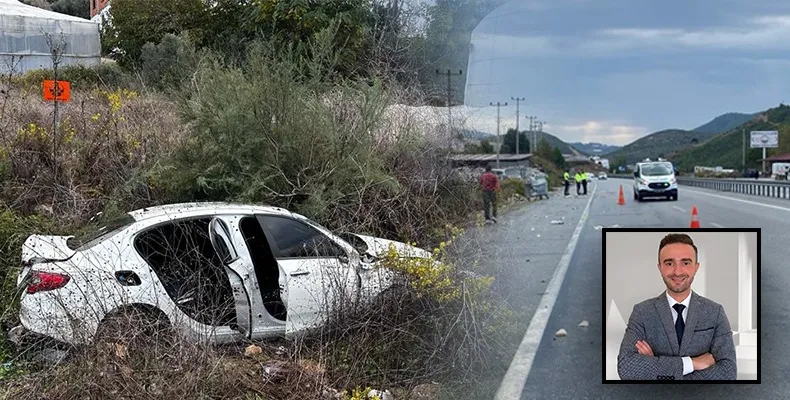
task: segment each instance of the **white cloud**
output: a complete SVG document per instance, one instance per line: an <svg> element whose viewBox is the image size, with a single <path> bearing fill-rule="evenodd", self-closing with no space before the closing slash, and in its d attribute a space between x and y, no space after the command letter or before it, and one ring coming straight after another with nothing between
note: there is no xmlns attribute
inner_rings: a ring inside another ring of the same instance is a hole
<svg viewBox="0 0 790 400"><path fill-rule="evenodd" d="M614 43L620 46L626 46L644 48L648 46L663 45L668 45L710 49L742 49L746 50L765 49L785 49L790 48L790 41L785 40L790 34L790 16L762 16L749 19L747 25L701 30L671 29L611 28L597 31L598 38L590 41L599 46L610 46Z"/></svg>
<svg viewBox="0 0 790 400"><path fill-rule="evenodd" d="M491 34L487 33L473 34L472 41L475 60L485 60L491 58L501 58L535 56L597 56L634 50L642 52L666 51L675 53L684 48L698 50L790 50L790 14L777 16L762 16L748 19L746 25L695 30L670 28L606 28L591 32L588 36L566 36Z"/></svg>
<svg viewBox="0 0 790 400"><path fill-rule="evenodd" d="M595 142L613 145L625 145L630 143L647 133L647 129L643 127L624 124L616 122L606 121L586 121L580 124L570 125L559 125L554 127L552 133L562 138L567 142Z"/></svg>

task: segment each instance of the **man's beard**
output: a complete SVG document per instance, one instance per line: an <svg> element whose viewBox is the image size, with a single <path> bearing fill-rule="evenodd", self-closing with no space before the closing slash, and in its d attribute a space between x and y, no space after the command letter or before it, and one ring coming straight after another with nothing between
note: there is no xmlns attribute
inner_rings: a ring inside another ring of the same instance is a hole
<svg viewBox="0 0 790 400"><path fill-rule="evenodd" d="M665 284L669 290L675 293L681 293L687 290L690 286L693 281L693 278L687 275L685 276L675 277L683 280L677 284L671 277L663 277Z"/></svg>

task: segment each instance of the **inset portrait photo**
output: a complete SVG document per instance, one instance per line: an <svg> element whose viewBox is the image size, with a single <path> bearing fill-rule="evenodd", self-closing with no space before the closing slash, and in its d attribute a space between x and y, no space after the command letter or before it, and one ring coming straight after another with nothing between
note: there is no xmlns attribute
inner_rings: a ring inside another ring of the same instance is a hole
<svg viewBox="0 0 790 400"><path fill-rule="evenodd" d="M752 228L736 229L647 229L603 228L604 334L604 383L639 380L646 381L736 381L740 383L759 383L760 230Z"/></svg>

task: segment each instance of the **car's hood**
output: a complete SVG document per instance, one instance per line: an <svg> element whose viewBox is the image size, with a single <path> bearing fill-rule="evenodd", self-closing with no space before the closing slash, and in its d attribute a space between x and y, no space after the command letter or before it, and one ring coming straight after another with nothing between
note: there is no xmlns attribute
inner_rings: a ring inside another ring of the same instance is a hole
<svg viewBox="0 0 790 400"><path fill-rule="evenodd" d="M429 258L432 254L426 250L401 242L359 234L353 234L365 242L368 247L367 253L376 258L384 256L388 252L390 245L394 245L397 252L403 257Z"/></svg>
<svg viewBox="0 0 790 400"><path fill-rule="evenodd" d="M58 261L67 260L77 252L69 248L66 241L73 236L59 236L31 235L25 241L22 247L22 262L25 263L48 260L51 261Z"/></svg>

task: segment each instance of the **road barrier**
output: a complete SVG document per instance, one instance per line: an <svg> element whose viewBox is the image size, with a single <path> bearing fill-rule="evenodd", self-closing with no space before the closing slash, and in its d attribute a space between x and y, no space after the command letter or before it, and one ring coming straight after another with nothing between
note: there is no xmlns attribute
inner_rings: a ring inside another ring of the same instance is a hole
<svg viewBox="0 0 790 400"><path fill-rule="evenodd" d="M678 177L677 180L680 185L690 186L716 190L718 191L739 193L763 197L786 199L790 200L790 181L747 180L743 179L728 179L706 178ZM633 175L614 174L609 177L623 179L633 179Z"/></svg>

